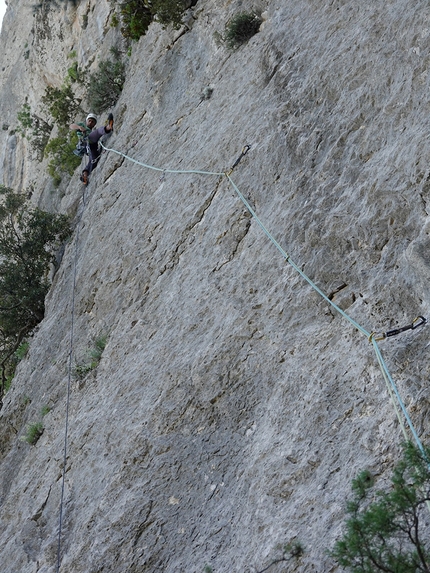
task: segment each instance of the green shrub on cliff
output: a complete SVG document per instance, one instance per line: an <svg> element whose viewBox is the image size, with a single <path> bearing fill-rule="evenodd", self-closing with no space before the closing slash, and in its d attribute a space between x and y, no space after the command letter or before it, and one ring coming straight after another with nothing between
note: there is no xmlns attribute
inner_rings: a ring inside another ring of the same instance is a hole
<svg viewBox="0 0 430 573"><path fill-rule="evenodd" d="M42 421L38 421L28 426L25 433L20 439L32 445L35 445L43 433L44 431L44 425ZM50 412L51 408L47 405L46 405L41 408L40 415L41 419Z"/></svg>
<svg viewBox="0 0 430 573"><path fill-rule="evenodd" d="M124 37L134 40L138 40L141 36L145 34L151 22L157 21L164 27L171 25L178 29L182 23L182 17L187 3L183 0L111 0L111 4L117 8L117 12L112 16L112 25L116 26L121 22L121 32Z"/></svg>
<svg viewBox="0 0 430 573"><path fill-rule="evenodd" d="M24 137L28 138L31 143L31 147L35 152L38 160L42 162L45 148L52 130L52 125L34 113L32 111L28 103L24 103L17 115L18 125L17 131Z"/></svg>
<svg viewBox="0 0 430 573"><path fill-rule="evenodd" d="M56 136L48 141L44 149L44 157L51 157L48 167L48 171L57 187L60 184L63 174L73 175L74 171L81 164L81 159L73 154L77 141L77 134L69 132L69 124L74 121L75 117L83 112L80 107L80 101L76 97L70 83L71 79L67 78L61 89L52 86L48 86L42 99L43 105L58 127L58 132Z"/></svg>
<svg viewBox="0 0 430 573"><path fill-rule="evenodd" d="M56 123L60 126L65 126L72 122L77 114L81 113L80 104L80 100L77 99L69 82L67 82L60 88L49 86L46 88L44 96L42 96L42 102Z"/></svg>
<svg viewBox="0 0 430 573"><path fill-rule="evenodd" d="M226 25L224 36L222 38L229 49L235 49L246 42L259 31L262 21L260 16L255 13L241 12L232 17Z"/></svg>
<svg viewBox="0 0 430 573"><path fill-rule="evenodd" d="M71 230L67 216L49 213L38 209L30 208L24 196L4 186L0 186L0 402L4 394L7 382L13 374L16 364L15 354L24 339L43 318L45 310L44 300L49 288L48 274L51 263L55 262L54 250L69 237Z"/></svg>
<svg viewBox="0 0 430 573"><path fill-rule="evenodd" d="M73 154L78 140L77 136L75 132L70 132L66 127L59 130L57 137L51 139L45 148L45 157L51 157L48 167L48 171L53 179L55 187L59 185L63 174L73 175L75 169L81 164L81 158Z"/></svg>
<svg viewBox="0 0 430 573"><path fill-rule="evenodd" d="M42 422L37 422L30 425L27 429L25 434L22 439L26 442L31 445L35 445L43 433L44 427Z"/></svg>
<svg viewBox="0 0 430 573"><path fill-rule="evenodd" d="M121 22L121 32L124 37L134 40L138 40L141 36L145 34L153 18L152 14L145 0L125 0L120 2L114 1L112 3L117 6L120 18L114 15L112 23L116 23Z"/></svg>
<svg viewBox="0 0 430 573"><path fill-rule="evenodd" d="M86 359L82 362L76 364L73 372L75 377L80 380L84 379L88 373L96 369L101 359L104 350L107 343L107 335L102 335L95 339L93 343L93 347L88 351Z"/></svg>
<svg viewBox="0 0 430 573"><path fill-rule="evenodd" d="M184 11L185 2L182 0L155 0L152 2L154 18L164 27L171 25L176 28L179 28L182 23L182 18Z"/></svg>
<svg viewBox="0 0 430 573"><path fill-rule="evenodd" d="M362 471L352 483L354 497L347 505L348 518L346 522L346 529L342 539L337 542L331 554L340 565L355 573L374 573L378 571L389 573L413 573L430 571L430 545L428 535L428 504L430 500L430 448L424 452L408 443L404 448L404 455L400 462L395 466L391 480L391 488L386 491L373 491L374 479L368 471Z"/></svg>
<svg viewBox="0 0 430 573"><path fill-rule="evenodd" d="M125 80L125 65L120 59L120 55L119 50L111 49L113 59L109 60L101 61L98 67L98 70L89 76L88 85L88 102L91 109L94 113L99 113L115 105L122 91Z"/></svg>

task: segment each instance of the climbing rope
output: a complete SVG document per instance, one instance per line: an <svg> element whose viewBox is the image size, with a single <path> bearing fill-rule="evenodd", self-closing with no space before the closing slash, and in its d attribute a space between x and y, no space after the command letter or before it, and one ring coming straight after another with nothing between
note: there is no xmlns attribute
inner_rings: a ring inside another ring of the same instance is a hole
<svg viewBox="0 0 430 573"><path fill-rule="evenodd" d="M77 229L75 243L75 249L73 261L73 275L72 284L71 307L71 323L69 343L67 387L66 392L66 405L65 424L62 473L59 519L56 573L59 573L61 562L62 534L63 517L65 486L65 476L67 464L68 440L69 414L72 374L72 363L74 348L74 330L75 308L76 281L77 273L77 266L78 250L80 230L80 225L83 209L77 222ZM85 188L83 194L83 208L85 207Z"/></svg>
<svg viewBox="0 0 430 573"><path fill-rule="evenodd" d="M354 320L331 300L296 264L268 230L231 178L232 172L249 150L250 146L245 146L241 154L228 172L212 172L197 170L171 170L146 164L128 156L123 153L112 148L108 148L101 144L104 149L119 155L134 163L149 169L162 172L164 177L165 173L180 174L199 174L219 176L225 176L230 183L240 200L268 238L286 260L315 291L333 308L344 318L348 321L372 343L381 372L383 376L401 428L406 441L408 441L406 428L398 407L399 405L416 444L424 455L424 449L401 397L384 361L380 350L377 341L410 329L412 330L426 323L426 318L419 316L411 325L385 333L377 338L374 332L370 333ZM398 405L396 403L395 398L397 399Z"/></svg>
<svg viewBox="0 0 430 573"><path fill-rule="evenodd" d="M160 168L146 164L135 159L123 153L111 148L107 148L101 141L100 146L105 150L116 154L121 156L134 163L144 167L148 169L164 173L177 174L197 174L217 176L222 176L226 174L223 172L214 172L194 170L175 170Z"/></svg>
<svg viewBox="0 0 430 573"><path fill-rule="evenodd" d="M231 179L229 174L226 174L237 195L270 240L281 253L286 260L310 285L326 302L354 326L358 330L364 334L373 344L380 368L387 385L388 390L399 422L404 436L407 442L407 433L402 419L394 399L394 393L404 414L412 434L419 448L424 454L424 449L406 409L395 384L385 364L375 338L371 333L369 333L331 300L308 276L304 273L284 250L266 228L248 202Z"/></svg>

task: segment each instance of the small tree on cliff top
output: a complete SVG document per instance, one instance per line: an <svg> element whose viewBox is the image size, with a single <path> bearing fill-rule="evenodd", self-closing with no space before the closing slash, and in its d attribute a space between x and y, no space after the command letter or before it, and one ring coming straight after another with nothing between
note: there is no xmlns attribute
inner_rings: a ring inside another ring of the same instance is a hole
<svg viewBox="0 0 430 573"><path fill-rule="evenodd" d="M353 482L352 487L354 494L353 500L348 502L347 509L349 516L346 522L346 531L341 540L337 541L331 555L343 566L355 573L372 573L382 571L388 573L407 573L430 572L429 513L428 503L430 499L430 448L424 452L408 443L404 448L403 459L395 466L391 480L391 487L389 491L373 491L374 479L368 471L361 472Z"/></svg>

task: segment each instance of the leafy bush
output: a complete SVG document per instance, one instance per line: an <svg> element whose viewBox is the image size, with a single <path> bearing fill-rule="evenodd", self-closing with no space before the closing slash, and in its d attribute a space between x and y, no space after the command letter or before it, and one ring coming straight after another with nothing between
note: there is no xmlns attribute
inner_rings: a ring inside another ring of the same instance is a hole
<svg viewBox="0 0 430 573"><path fill-rule="evenodd" d="M153 16L146 0L124 0L120 2L116 2L119 6L120 19L122 24L121 28L121 32L124 37L134 40L138 40L141 36L145 34L149 26L153 19ZM117 19L112 21L118 21L118 17Z"/></svg>
<svg viewBox="0 0 430 573"><path fill-rule="evenodd" d="M56 186L60 185L62 172L71 176L74 172L81 162L81 158L73 154L74 149L75 150L78 139L76 132L70 132L65 128L59 130L59 135L55 138L51 139L45 148L45 156L51 156L52 158L48 165L48 171L53 179Z"/></svg>
<svg viewBox="0 0 430 573"><path fill-rule="evenodd" d="M241 12L232 17L226 25L225 31L223 39L229 49L235 49L246 42L258 32L262 21L260 16L254 13Z"/></svg>
<svg viewBox="0 0 430 573"><path fill-rule="evenodd" d="M95 113L99 113L115 105L122 91L125 79L125 64L120 61L118 50L111 50L113 56L113 60L101 61L98 69L95 73L91 74L88 83L88 100L90 107Z"/></svg>
<svg viewBox="0 0 430 573"><path fill-rule="evenodd" d="M404 448L403 459L395 466L391 480L392 485L390 490L373 492L374 479L368 471L362 471L352 483L354 498L347 505L348 518L346 522L346 531L341 540L337 541L331 554L340 565L356 573L373 573L380 570L389 573L413 573L430 570L430 545L427 531L423 531L428 517L428 509L427 505L430 500L430 449L425 449L425 453L408 443Z"/></svg>
<svg viewBox="0 0 430 573"><path fill-rule="evenodd" d="M156 20L161 23L163 27L167 27L169 24L176 28L180 27L182 23L182 16L184 12L185 4L183 0L153 0L152 5L153 14Z"/></svg>
<svg viewBox="0 0 430 573"><path fill-rule="evenodd" d="M48 86L42 99L42 104L53 119L60 127L58 136L49 142L49 137L54 126L30 111L30 107L26 102L16 116L21 127L19 130L25 138L30 130L29 138L39 160L42 161L43 157L51 154L53 158L48 167L48 171L54 179L54 183L58 185L61 181L61 172L72 174L79 163L73 153L74 145L69 140L68 130L66 126L80 110L80 102L76 99L70 84L73 74L78 80L80 72L77 65L69 68L69 80L60 88Z"/></svg>
<svg viewBox="0 0 430 573"><path fill-rule="evenodd" d="M68 80L72 82L82 82L83 80L84 75L82 71L79 67L77 61L74 61L71 67L68 68L67 77Z"/></svg>
<svg viewBox="0 0 430 573"><path fill-rule="evenodd" d="M121 32L124 37L134 40L138 40L141 36L145 34L152 21L157 20L164 27L171 25L178 29L182 23L182 16L187 5L186 0L111 0L111 4L118 6L119 16L119 20L117 14L112 15L112 25L116 26L120 20L122 24Z"/></svg>
<svg viewBox="0 0 430 573"><path fill-rule="evenodd" d="M68 69L68 77L64 85L60 88L56 88L48 85L42 98L42 102L46 109L58 125L58 135L46 143L44 150L44 156L53 156L48 165L48 171L54 181L54 185L58 186L61 181L62 174L65 173L71 176L75 170L81 163L81 159L73 154L77 141L77 137L76 133L70 133L68 127L76 115L82 113L80 106L80 101L76 98L70 83L72 81L80 81L82 75L75 61L75 65Z"/></svg>
<svg viewBox="0 0 430 573"><path fill-rule="evenodd" d="M42 102L56 123L62 126L68 125L73 120L75 116L81 113L80 104L80 100L77 100L70 84L66 82L60 89L49 85L46 89L43 97L42 95Z"/></svg>
<svg viewBox="0 0 430 573"><path fill-rule="evenodd" d="M55 261L54 250L69 237L71 231L69 220L66 216L53 214L29 207L24 196L0 185L0 357L0 401L4 394L7 381L13 375L16 365L14 354L35 326L43 319L45 309L44 302L49 286L47 276L50 266Z"/></svg>
<svg viewBox="0 0 430 573"><path fill-rule="evenodd" d="M17 130L24 137L28 137L39 161L42 161L45 148L49 139L50 134L53 126L32 112L28 103L25 103L17 115L17 120L20 125Z"/></svg>

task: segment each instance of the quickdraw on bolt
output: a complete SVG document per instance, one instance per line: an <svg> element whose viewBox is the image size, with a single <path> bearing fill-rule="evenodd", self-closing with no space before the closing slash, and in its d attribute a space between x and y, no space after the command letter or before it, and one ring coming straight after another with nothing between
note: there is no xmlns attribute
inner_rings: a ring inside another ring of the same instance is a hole
<svg viewBox="0 0 430 573"><path fill-rule="evenodd" d="M376 341L384 340L386 338L394 336L406 331L410 330L414 330L417 328L426 324L427 320L424 316L418 316L411 324L406 326L383 333L376 337L372 332L370 339L373 337Z"/></svg>
<svg viewBox="0 0 430 573"><path fill-rule="evenodd" d="M234 169L239 163L243 157L247 154L251 147L250 145L245 145L242 150L241 154L240 155L236 161L227 173L227 175L231 175L231 174Z"/></svg>

